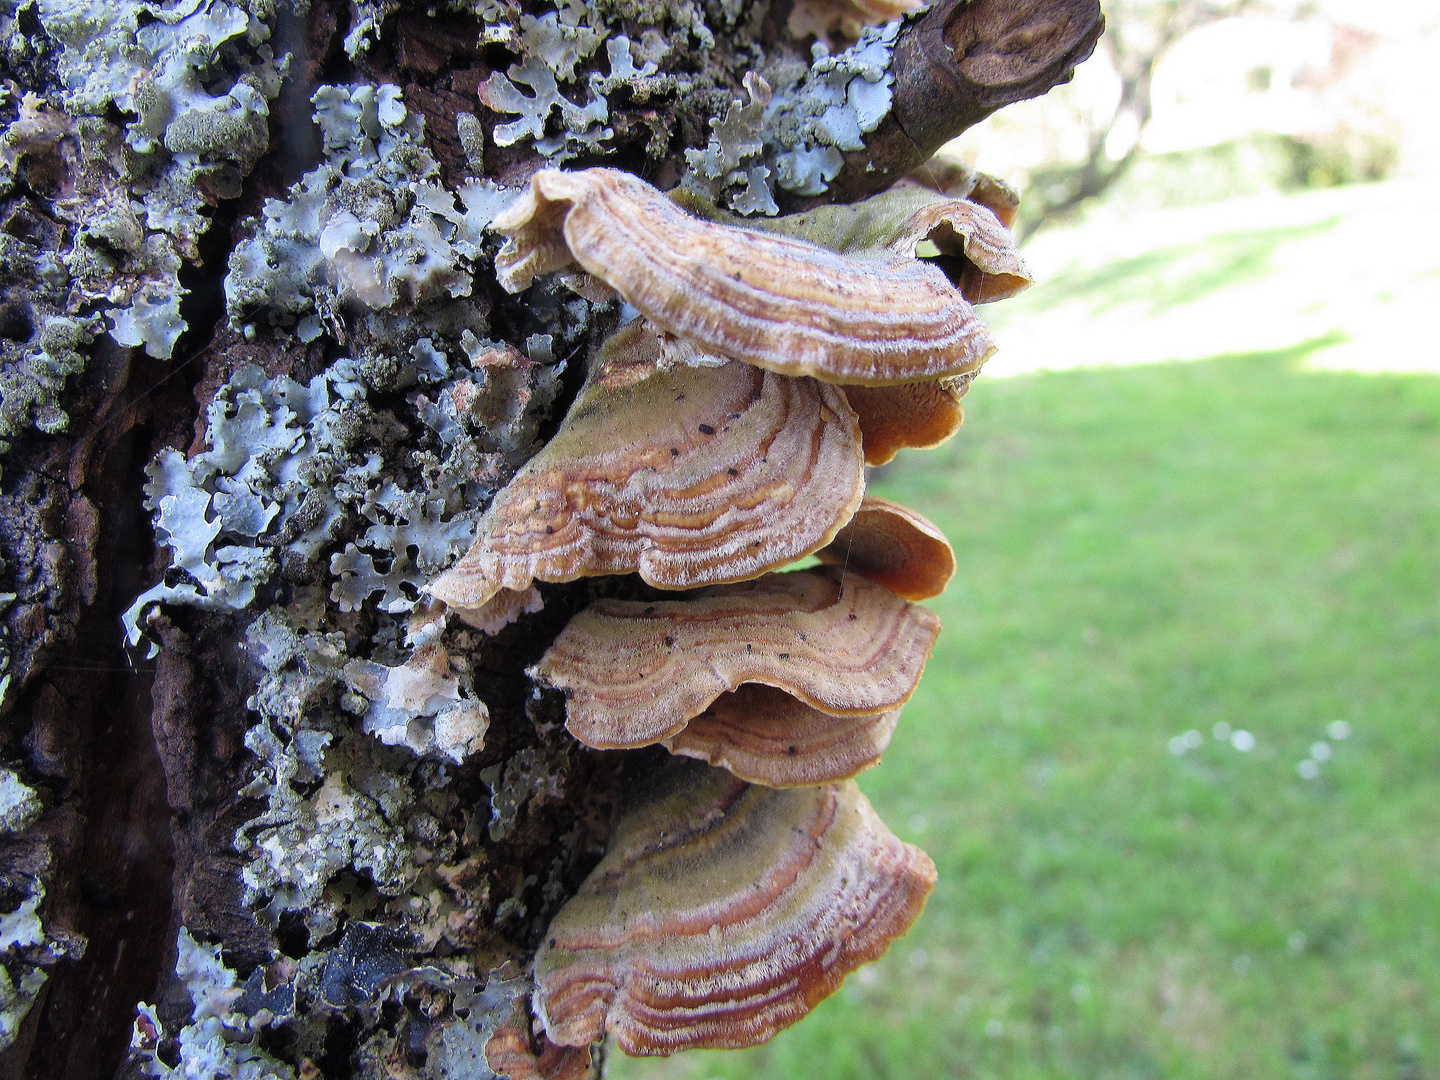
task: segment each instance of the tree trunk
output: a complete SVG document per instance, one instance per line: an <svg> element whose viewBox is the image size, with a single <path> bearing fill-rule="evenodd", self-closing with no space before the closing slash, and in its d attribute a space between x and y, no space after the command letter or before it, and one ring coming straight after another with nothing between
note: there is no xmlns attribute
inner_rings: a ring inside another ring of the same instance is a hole
<svg viewBox="0 0 1440 1080"><path fill-rule="evenodd" d="M1098 8L1078 0L950 0L861 41L889 65L894 101L859 127L865 147L827 145L805 123L820 80L781 3L563 4L559 12L483 0L435 11L382 0L312 0L307 7L118 1L85 11L56 0L12 0L3 17L7 96L0 103L0 438L6 440L0 496L4 748L0 758L1 1076L67 1079L158 1074L205 1047L257 1077L487 1077L482 1046L497 1028L526 1024L519 987L548 921L604 851L615 787L644 754L589 752L565 733L562 705L534 691L525 671L585 601L636 588L625 578L542 586L544 606L493 636L461 632L420 700L401 706L383 685L410 653L401 641L422 581L464 548L475 514L557 425L581 381L588 350L616 325L617 304L581 300L554 282L513 298L495 284L484 221L537 166L613 164L669 188L681 179L738 212L858 197L886 186L989 111L1063 81L1099 35ZM765 120L741 105L751 70L789 107ZM582 1075L585 1063L551 1053L537 1062L542 1075ZM823 156L835 167L798 182L787 167Z"/></svg>

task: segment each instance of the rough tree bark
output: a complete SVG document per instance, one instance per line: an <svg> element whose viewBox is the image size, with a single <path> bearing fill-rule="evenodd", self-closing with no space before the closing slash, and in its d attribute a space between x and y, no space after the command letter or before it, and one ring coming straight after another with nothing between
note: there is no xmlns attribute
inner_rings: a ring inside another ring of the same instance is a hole
<svg viewBox="0 0 1440 1080"><path fill-rule="evenodd" d="M893 103L859 127L863 149L825 143L806 122L819 77L777 3L455 3L438 10L387 0L228 4L10 0L4 10L0 156L0 419L6 444L0 493L3 690L0 867L4 978L0 983L0 1076L67 1079L153 1074L207 1037L191 998L200 991L218 1014L285 1018L245 1043L256 1076L490 1076L447 1023L493 970L519 975L551 915L603 852L612 794L630 759L578 748L523 674L576 608L615 581L544 587L544 610L473 646L455 692L488 710L488 729L446 758L424 710L385 745L373 733L395 719L364 695L365 675L399 663L397 628L417 597L399 568L437 535L454 549L459 529L556 424L583 373L583 357L617 314L550 286L509 298L487 269L496 243L479 234L486 208L544 163L619 165L669 187L686 175L737 210L853 199L883 188L992 110L1063 82L1100 34L1099 8L1085 0L943 0L873 46L893 77ZM765 120L743 108L743 76L759 70L791 113ZM463 449L468 471L438 519L416 511ZM274 498L247 528L236 493L246 467ZM449 426L434 415L463 382L482 404ZM138 639L127 645L121 616L156 583L159 603L131 613ZM830 160L829 183L785 173L795 161ZM352 232L303 235L305 213ZM318 176L311 210L289 185ZM306 436L304 410L339 434ZM329 261L277 281L320 248ZM277 461L297 470L282 494ZM369 475L373 492L339 494ZM306 848L317 829L336 849ZM328 109L324 141L310 116ZM271 55L290 55L284 83Z"/></svg>

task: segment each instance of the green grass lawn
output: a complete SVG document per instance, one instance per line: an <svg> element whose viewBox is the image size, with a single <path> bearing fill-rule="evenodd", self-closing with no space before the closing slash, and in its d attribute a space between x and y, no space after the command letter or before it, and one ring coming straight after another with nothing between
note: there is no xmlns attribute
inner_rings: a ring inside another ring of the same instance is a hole
<svg viewBox="0 0 1440 1080"><path fill-rule="evenodd" d="M1130 1078L1440 1078L1440 376L1312 373L1303 348L1190 363L1038 374L975 384L965 429L943 449L905 455L871 486L930 515L953 540L961 569L936 606L946 630L883 762L860 781L891 828L933 855L941 878L922 921L883 961L856 974L808 1019L755 1051L682 1055L667 1062L613 1061L611 1078ZM1333 753L1310 780L1296 770L1322 739ZM1216 725L1254 735L1248 752L1215 735Z"/></svg>

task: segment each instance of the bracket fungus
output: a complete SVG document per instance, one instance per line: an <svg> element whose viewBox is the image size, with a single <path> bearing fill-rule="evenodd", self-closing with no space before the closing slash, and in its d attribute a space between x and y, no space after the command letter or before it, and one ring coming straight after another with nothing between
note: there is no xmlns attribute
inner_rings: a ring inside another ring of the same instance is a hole
<svg viewBox="0 0 1440 1080"><path fill-rule="evenodd" d="M976 373L968 373L957 377L914 382L886 387L846 387L847 400L857 416L866 463L880 466L892 460L901 448L932 448L948 440L962 425L964 417L962 401Z"/></svg>
<svg viewBox="0 0 1440 1080"><path fill-rule="evenodd" d="M600 599L575 616L530 673L543 682L568 693L567 728L583 743L601 749L645 746L675 735L722 695L750 682L776 687L813 709L835 716L870 716L902 706L912 694L940 628L938 616L863 578L828 569L771 574L745 583L706 589L693 598L654 602Z"/></svg>
<svg viewBox="0 0 1440 1080"><path fill-rule="evenodd" d="M696 219L642 179L614 169L593 168L574 172L543 169L533 175L530 187L493 220L492 227L509 239L496 257L497 278L508 291L521 292L539 275L580 268L609 285L658 326L711 352L784 374L846 384L886 385L975 371L996 348L988 330L959 290L933 265L886 250L848 256L808 242L753 229Z"/></svg>
<svg viewBox="0 0 1440 1080"><path fill-rule="evenodd" d="M919 514L897 503L875 496L866 496L857 512L831 543L816 554L822 563L842 566L884 586L906 600L921 600L940 595L954 575L956 562L953 549L939 528Z"/></svg>
<svg viewBox="0 0 1440 1080"><path fill-rule="evenodd" d="M561 1045L587 1045L610 1033L628 1055L665 1055L691 1048L735 1048L759 1044L800 1019L837 988L847 972L882 955L919 915L936 879L934 865L924 852L897 839L880 821L854 782L780 790L749 784L698 763L674 762L641 787L639 798L618 820L607 855L555 917L535 961L536 1012L550 1040Z"/></svg>
<svg viewBox="0 0 1440 1080"><path fill-rule="evenodd" d="M497 1027L484 1046L485 1063L493 1075L511 1080L592 1080L597 1074L594 1049L589 1046L557 1046L541 1033L532 1033L533 1024L525 998L521 997L515 1003L508 1020Z"/></svg>
<svg viewBox="0 0 1440 1080"><path fill-rule="evenodd" d="M902 711L899 707L870 714L839 716L818 710L779 689L756 683L748 683L720 696L676 734L660 741L672 754L703 760L751 783L780 788L823 784L849 779L876 764L887 747Z"/></svg>
<svg viewBox="0 0 1440 1080"><path fill-rule="evenodd" d="M840 390L809 379L789 379L733 361L717 367L659 367L660 342L638 321L612 337L601 350L583 390L555 436L500 493L481 521L475 544L459 562L429 585L429 592L450 606L479 619L502 589L525 591L533 580L557 581L637 571L650 584L670 590L751 578L824 547L858 507L863 493L863 467L857 423Z"/></svg>
<svg viewBox="0 0 1440 1080"><path fill-rule="evenodd" d="M933 262L973 305L1009 298L1028 288L1034 281L1009 228L989 206L969 198L950 196L912 182L851 204L827 204L802 212L756 222L754 228L814 243L848 256L883 251Z"/></svg>

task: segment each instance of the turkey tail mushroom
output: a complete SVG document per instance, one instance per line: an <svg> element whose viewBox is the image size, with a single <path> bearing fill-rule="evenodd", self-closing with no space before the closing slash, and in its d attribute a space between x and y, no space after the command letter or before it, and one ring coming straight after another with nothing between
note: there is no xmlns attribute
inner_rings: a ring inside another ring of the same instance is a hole
<svg viewBox="0 0 1440 1080"><path fill-rule="evenodd" d="M828 546L816 553L822 563L841 566L882 585L904 599L914 601L931 598L942 593L955 573L956 563L953 549L939 528L919 514L901 505L879 497L867 495L856 513Z"/></svg>
<svg viewBox="0 0 1440 1080"><path fill-rule="evenodd" d="M639 321L612 337L602 349L583 390L555 436L497 497L481 521L472 549L427 588L435 597L479 622L502 589L526 590L533 580L566 581L580 577L635 572L659 588L678 589L751 578L804 556L827 544L858 507L863 491L863 464L857 422L841 390L809 379L788 379L735 361L708 367L660 367L660 341Z"/></svg>
<svg viewBox="0 0 1440 1080"><path fill-rule="evenodd" d="M930 857L890 834L854 783L780 790L751 785L698 763L671 762L646 784L637 802L619 819L606 855L550 925L535 961L536 1011L549 1038L558 1045L588 1045L609 1034L630 1055L666 1055L692 1048L736 1048L757 1045L800 1019L838 987L846 973L882 955L919 915L936 879Z"/></svg>
<svg viewBox="0 0 1440 1080"><path fill-rule="evenodd" d="M902 711L899 707L870 714L838 716L818 710L774 687L749 682L719 697L674 735L660 741L672 754L703 760L749 782L777 788L816 785L849 779L878 763L888 745Z"/></svg>
<svg viewBox="0 0 1440 1080"><path fill-rule="evenodd" d="M857 416L866 463L870 465L887 464L904 448L932 448L945 442L957 432L964 420L962 400L974 378L975 372L955 377L882 387L845 387L847 400Z"/></svg>
<svg viewBox="0 0 1440 1080"><path fill-rule="evenodd" d="M910 181L853 204L827 204L811 210L753 222L753 228L817 244L844 255L859 256L885 251L912 259L921 258L941 269L969 303L980 304L1008 298L1028 288L1034 281L1008 225L993 208L973 198L951 196Z"/></svg>
<svg viewBox="0 0 1440 1080"><path fill-rule="evenodd" d="M775 687L816 711L834 717L871 716L901 707L913 692L940 628L938 616L857 575L829 569L772 574L746 583L705 590L695 597L672 601L599 600L575 616L530 673L540 681L567 693L567 728L585 744L602 749L647 746L676 734L722 696L750 682Z"/></svg>
<svg viewBox="0 0 1440 1080"><path fill-rule="evenodd" d="M886 385L975 371L996 348L987 330L963 295L936 266L886 250L848 256L805 241L692 217L642 179L613 169L594 168L573 172L544 169L533 175L530 188L495 219L492 227L509 238L495 260L501 286L518 293L541 274L579 268L608 284L658 326L705 349L783 374L856 385Z"/></svg>

